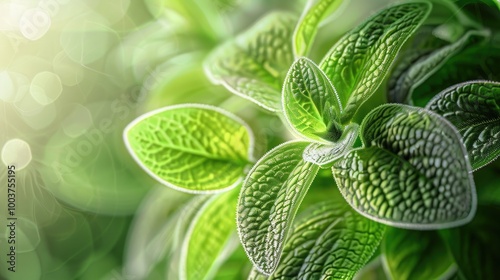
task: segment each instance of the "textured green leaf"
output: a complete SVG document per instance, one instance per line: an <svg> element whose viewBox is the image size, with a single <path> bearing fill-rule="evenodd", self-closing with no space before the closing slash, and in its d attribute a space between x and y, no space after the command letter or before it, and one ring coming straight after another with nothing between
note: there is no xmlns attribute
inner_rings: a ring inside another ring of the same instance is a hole
<svg viewBox="0 0 500 280"><path fill-rule="evenodd" d="M160 182L170 187L187 192L198 193L206 193L225 190L233 187L241 182L244 170L252 158L251 154L253 147L253 136L248 126L235 116L229 113L213 107L193 104L167 107L148 113L134 120L125 130L124 135L125 141L130 152L143 169Z"/></svg>
<svg viewBox="0 0 500 280"><path fill-rule="evenodd" d="M303 56L307 56L315 37L321 23L328 15L337 10L337 8L344 2L341 0L309 0L300 20L299 21L295 29L293 36L293 41L294 53L296 57Z"/></svg>
<svg viewBox="0 0 500 280"><path fill-rule="evenodd" d="M419 108L396 104L387 104L379 107L371 112L363 121L360 134L365 147L351 151L346 157L335 162L333 166L334 177L343 195L350 204L363 215L383 223L399 227L414 229L435 229L461 225L471 220L475 212L476 204L476 194L466 150L456 129L447 121L435 113Z"/></svg>
<svg viewBox="0 0 500 280"><path fill-rule="evenodd" d="M372 95L382 82L399 49L421 24L429 13L431 6L428 2L416 2L393 6L383 10L356 28L349 32L335 44L320 64L320 68L324 71L338 91L344 110L341 119L343 123L347 122L354 116L360 105Z"/></svg>
<svg viewBox="0 0 500 280"><path fill-rule="evenodd" d="M243 246L253 264L262 272L266 274L272 273L278 264L284 243L297 210L303 198L314 178L319 168L315 165L302 160L302 154L308 142L287 142L275 148L262 157L255 165L245 179L240 195L238 205L237 223L240 237Z"/></svg>
<svg viewBox="0 0 500 280"><path fill-rule="evenodd" d="M303 157L304 161L313 163L323 168L328 168L332 166L334 161L344 156L352 147L358 135L358 131L359 127L357 124L353 123L346 127L340 139L335 143L329 144L331 145L316 143L312 143L304 149Z"/></svg>
<svg viewBox="0 0 500 280"><path fill-rule="evenodd" d="M269 277L261 273L255 267L254 266L248 276L247 280L267 280Z"/></svg>
<svg viewBox="0 0 500 280"><path fill-rule="evenodd" d="M194 197L180 209L178 211L178 215L174 230L168 232L172 239L173 246L170 258L166 260L169 265L164 268L166 273L165 275L167 279L180 279L181 272L180 271L181 256L183 253L184 240L192 222L202 208L212 196L210 195L198 195Z"/></svg>
<svg viewBox="0 0 500 280"><path fill-rule="evenodd" d="M461 38L455 42L441 47L430 53L424 54L410 64L408 64L406 69L396 77L395 75L389 83L388 100L391 102L412 104L412 92L417 87L425 80L432 76L449 58L455 55L464 49L472 45L477 44L482 41L488 36L488 32L473 31L469 31Z"/></svg>
<svg viewBox="0 0 500 280"><path fill-rule="evenodd" d="M248 30L215 50L205 62L205 67L208 77L216 84L221 84L234 93L246 98L271 111L281 111L281 88L288 69L293 62L292 41L292 35L296 20L295 16L282 12L274 12L264 17Z"/></svg>
<svg viewBox="0 0 500 280"><path fill-rule="evenodd" d="M496 70L500 62L500 46L491 43L470 47L455 56L451 57L432 77L426 80L419 86L415 88L412 94L412 102L417 106L423 107L436 95L443 90L454 85L468 81L475 80L500 80L500 73Z"/></svg>
<svg viewBox="0 0 500 280"><path fill-rule="evenodd" d="M500 83L487 81L472 81L456 85L443 91L428 103L426 107L444 117L454 125L462 135L462 139L466 147L472 167L476 169L488 164L500 155Z"/></svg>
<svg viewBox="0 0 500 280"><path fill-rule="evenodd" d="M162 261L174 249L176 244L174 234L171 233L178 223L180 214L178 210L182 204L186 201L189 195L169 188L156 188L150 192L140 205L132 223L128 234L124 270L126 274L141 278L146 278L152 269Z"/></svg>
<svg viewBox="0 0 500 280"><path fill-rule="evenodd" d="M238 191L236 188L228 192L216 195L205 204L200 210L192 222L184 240L183 247L181 255L180 270L181 279L191 279L195 280L206 279L211 279L223 261L229 256L227 246L232 236L234 236L236 228L235 222Z"/></svg>
<svg viewBox="0 0 500 280"><path fill-rule="evenodd" d="M372 255L372 260L367 263L362 269L358 271L353 279L356 280L390 280L390 278L388 278L387 274L382 264L381 256L377 252L373 255L377 257L374 258Z"/></svg>
<svg viewBox="0 0 500 280"><path fill-rule="evenodd" d="M310 60L306 58L298 58L291 67L286 77L283 88L283 110L287 120L294 131L306 138L325 142L325 140L336 142L340 137L342 132L339 120L341 109L340 101L334 87L322 71Z"/></svg>
<svg viewBox="0 0 500 280"><path fill-rule="evenodd" d="M385 226L365 218L354 211L344 203L336 201L328 201L315 205L311 211L297 222L284 248L281 262L271 279L351 279L358 270L368 261L379 245L382 238Z"/></svg>
<svg viewBox="0 0 500 280"><path fill-rule="evenodd" d="M498 265L500 262L500 238L500 225L497 220L500 214L500 206L496 205L490 205L488 206L482 206L478 207L477 215L472 222L468 225L454 229L443 231L442 234L458 266L460 278L472 280L479 279L483 280L498 279Z"/></svg>
<svg viewBox="0 0 500 280"><path fill-rule="evenodd" d="M409 279L416 280L441 279L453 270L454 266L454 261L442 239L436 231L415 231L393 228L388 228L382 243L382 252L386 269L392 277L392 279L405 280Z"/></svg>

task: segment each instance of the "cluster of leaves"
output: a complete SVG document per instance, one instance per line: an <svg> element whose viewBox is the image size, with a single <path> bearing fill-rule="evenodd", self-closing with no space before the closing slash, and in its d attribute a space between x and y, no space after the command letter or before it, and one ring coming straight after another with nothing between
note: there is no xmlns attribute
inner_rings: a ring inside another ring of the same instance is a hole
<svg viewBox="0 0 500 280"><path fill-rule="evenodd" d="M125 141L132 155L145 171L165 185L184 192L199 194L214 194L196 200L196 206L182 215L187 230L180 253L179 274L182 279L206 279L211 277L234 248L234 231L238 233L241 245L254 266L248 279L350 279L369 261L381 253L386 271L396 279L432 279L455 273L457 277L472 279L493 278L495 256L478 259L498 228L488 223L491 213L497 211L495 206L478 207L473 171L493 162L500 153L500 83L483 79L500 80L491 69L500 60L497 43L494 39L496 27L476 22L474 17L461 11L452 1L411 2L390 6L378 12L339 39L318 64L307 58L321 22L341 4L335 0L310 0L301 17L283 12L274 12L264 17L248 30L220 46L205 60L205 70L211 81L279 116L297 138L277 146L255 161L254 137L248 125L238 117L219 108L198 104L189 104L166 107L137 118L124 132ZM324 198L295 217L315 177L324 170L330 170L343 199ZM389 104L374 106L368 101L375 92L386 92ZM455 16L442 19L441 9Z"/></svg>

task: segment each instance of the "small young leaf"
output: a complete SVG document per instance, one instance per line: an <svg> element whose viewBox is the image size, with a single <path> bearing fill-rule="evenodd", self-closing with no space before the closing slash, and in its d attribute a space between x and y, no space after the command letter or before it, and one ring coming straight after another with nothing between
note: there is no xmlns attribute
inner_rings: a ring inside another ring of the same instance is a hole
<svg viewBox="0 0 500 280"><path fill-rule="evenodd" d="M238 191L239 190L235 189L228 192L216 195L205 204L200 210L192 222L184 240L180 264L180 278L189 280L210 279L217 270L223 260L228 257L227 246L236 229L235 224L236 207Z"/></svg>
<svg viewBox="0 0 500 280"><path fill-rule="evenodd" d="M225 190L232 188L241 182L245 168L252 159L251 153L253 148L253 136L247 125L234 115L216 108L204 105L197 105L193 104L167 107L148 113L134 120L124 131L124 137L127 147L134 158L145 171L162 183L172 188L191 193L208 193Z"/></svg>
<svg viewBox="0 0 500 280"><path fill-rule="evenodd" d="M335 201L328 201L315 205L311 211L297 222L285 246L281 263L270 279L351 279L358 270L368 261L379 245L386 226L365 218L354 211L344 203Z"/></svg>
<svg viewBox="0 0 500 280"><path fill-rule="evenodd" d="M440 232L444 238L457 264L459 271L460 279L472 279L491 280L498 279L498 265L500 262L500 239L497 237L500 236L500 225L497 220L500 214L500 207L496 205L479 206L477 214L473 221L468 225L454 229L451 229Z"/></svg>
<svg viewBox="0 0 500 280"><path fill-rule="evenodd" d="M441 279L446 275L451 272L454 267L454 262L453 258L448 252L446 245L436 231L413 231L394 228L388 228L382 243L382 251L384 260L384 264L392 279L404 280L409 279L419 280L436 279Z"/></svg>
<svg viewBox="0 0 500 280"><path fill-rule="evenodd" d="M313 163L323 168L328 168L332 166L334 161L344 156L352 147L358 135L358 131L359 125L352 123L346 127L340 139L335 143L328 145L316 143L312 143L304 149L303 157L304 161Z"/></svg>
<svg viewBox="0 0 500 280"><path fill-rule="evenodd" d="M293 60L293 54L291 44L293 28L297 19L292 14L281 12L275 12L268 15L259 21L251 28L231 41L221 46L212 53L205 62L205 69L209 78L216 84L221 84L234 93L250 100L270 111L281 111L281 89L285 75Z"/></svg>
<svg viewBox="0 0 500 280"><path fill-rule="evenodd" d="M344 2L341 0L309 0L303 14L296 27L293 36L293 41L294 53L296 57L303 56L307 56L315 37L321 22L330 14L337 10L337 8Z"/></svg>
<svg viewBox="0 0 500 280"><path fill-rule="evenodd" d="M308 142L287 142L275 148L262 157L255 165L245 179L240 195L238 205L237 224L242 245L256 268L263 273L268 275L272 273L278 264L284 243L297 210L303 198L314 178L319 168L315 165L302 160L302 154Z"/></svg>
<svg viewBox="0 0 500 280"><path fill-rule="evenodd" d="M323 142L326 140L333 142L337 141L340 137L342 132L339 120L341 109L340 101L334 87L322 71L310 60L306 58L298 58L291 67L286 77L283 88L283 110L287 120L292 128L299 134L306 138Z"/></svg>
<svg viewBox="0 0 500 280"><path fill-rule="evenodd" d="M478 43L485 39L488 33L473 30L466 33L464 36L454 43L443 46L428 54L424 54L415 61L402 73L396 78L391 80L389 84L388 98L389 102L413 104L411 97L413 90L420 85L423 81L427 79L439 69L448 59L467 47Z"/></svg>
<svg viewBox="0 0 500 280"><path fill-rule="evenodd" d="M342 123L346 123L354 116L360 105L368 99L375 91L383 80L397 53L404 43L410 37L426 18L431 8L429 2L414 2L390 7L378 13L359 26L348 33L336 43L322 61L320 67L330 79L338 91L344 111L341 118Z"/></svg>
<svg viewBox="0 0 500 280"><path fill-rule="evenodd" d="M472 81L456 85L443 91L428 103L426 107L444 117L454 125L462 135L462 139L466 147L472 167L476 169L483 167L495 159L500 155L500 83L487 81Z"/></svg>
<svg viewBox="0 0 500 280"><path fill-rule="evenodd" d="M466 150L456 129L448 122L438 115L424 109L396 104L390 104L381 106L370 112L361 125L361 138L365 147L351 151L342 159L335 162L333 166L334 177L341 192L348 202L360 213L379 222L398 227L413 229L436 229L461 225L470 221L475 213L476 203L476 194Z"/></svg>

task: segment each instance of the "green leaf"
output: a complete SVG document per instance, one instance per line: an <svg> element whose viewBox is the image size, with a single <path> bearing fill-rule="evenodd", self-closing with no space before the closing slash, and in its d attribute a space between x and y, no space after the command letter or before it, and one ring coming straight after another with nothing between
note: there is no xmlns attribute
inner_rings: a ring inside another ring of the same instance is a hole
<svg viewBox="0 0 500 280"><path fill-rule="evenodd" d="M473 280L475 279L488 280L498 279L498 265L500 262L500 239L497 237L500 236L500 225L497 220L500 214L500 208L497 204L489 206L480 206L476 216L472 222L468 225L454 229L447 230L441 232L458 266L460 278Z"/></svg>
<svg viewBox="0 0 500 280"><path fill-rule="evenodd" d="M346 127L340 139L336 142L328 145L317 143L312 143L306 147L303 154L303 158L305 162L310 162L323 168L328 168L332 166L334 161L344 156L347 152L351 150L354 143L358 135L358 131L359 127L357 124L353 123Z"/></svg>
<svg viewBox="0 0 500 280"><path fill-rule="evenodd" d="M142 115L131 123L124 131L124 137L127 147L134 158L145 171L160 182L172 188L191 193L208 193L226 190L234 187L241 182L246 167L252 159L253 137L249 128L244 122L235 116L218 108L202 105L191 104L167 107Z"/></svg>
<svg viewBox="0 0 500 280"><path fill-rule="evenodd" d="M248 271L250 266L250 262L244 250L240 245L240 242L236 234L232 239L236 248L229 258L221 265L213 279L222 280L231 280L244 279L248 275Z"/></svg>
<svg viewBox="0 0 500 280"><path fill-rule="evenodd" d="M352 207L362 214L379 222L398 227L413 229L436 229L461 225L470 221L474 215L476 206L476 194L466 150L460 139L460 135L452 125L440 116L424 109L398 104L389 104L378 107L367 115L361 126L361 138L365 146L359 149L353 150L342 159L335 162L333 166L334 177L341 192Z"/></svg>
<svg viewBox="0 0 500 280"><path fill-rule="evenodd" d="M180 270L181 256L183 254L183 246L184 240L192 222L202 208L212 196L210 195L198 195L193 198L181 208L178 211L177 222L176 220L174 230L167 232L172 240L173 246L170 258L167 260L168 266L160 266L166 271L165 275L167 279L180 279Z"/></svg>
<svg viewBox="0 0 500 280"><path fill-rule="evenodd" d="M293 56L291 43L293 30L296 20L295 16L282 12L274 12L264 17L248 30L216 49L207 59L204 66L207 74L213 83L222 85L232 92L252 101L268 110L275 112L281 110L281 89L285 75L293 60Z"/></svg>
<svg viewBox="0 0 500 280"><path fill-rule="evenodd" d="M295 29L293 36L293 41L294 53L296 57L303 56L307 56L312 45L320 24L324 20L332 13L338 9L338 7L344 2L341 0L309 0L305 9Z"/></svg>
<svg viewBox="0 0 500 280"><path fill-rule="evenodd" d="M487 81L472 81L456 85L443 91L428 103L426 107L442 116L452 123L458 130L466 147L472 167L476 169L480 168L490 163L500 155L500 83Z"/></svg>
<svg viewBox="0 0 500 280"><path fill-rule="evenodd" d="M324 71L338 91L344 111L341 118L343 123L348 122L354 115L360 106L364 102L372 95L382 82L399 49L423 22L431 9L431 5L427 2L415 2L390 7L383 10L356 28L349 32L335 44L320 64L320 68Z"/></svg>
<svg viewBox="0 0 500 280"><path fill-rule="evenodd" d="M358 214L344 203L336 201L327 201L316 205L312 210L296 223L290 236L285 246L281 263L270 279L351 279L358 270L368 261L379 245L386 226L365 218Z"/></svg>
<svg viewBox="0 0 500 280"><path fill-rule="evenodd" d="M253 267L249 275L248 276L247 280L267 280L269 277L259 272L257 268Z"/></svg>
<svg viewBox="0 0 500 280"><path fill-rule="evenodd" d="M138 209L130 228L127 240L127 253L125 256L125 261L124 270L126 274L133 275L139 278L146 278L152 269L162 261L168 253L174 249L175 245L174 235L171 233L178 223L180 214L177 210L186 201L189 196L184 193L178 192L169 188L156 188L150 192Z"/></svg>
<svg viewBox="0 0 500 280"><path fill-rule="evenodd" d="M231 238L234 234L236 229L235 222L238 191L236 188L228 192L216 195L205 204L200 210L192 222L184 240L183 247L181 255L180 270L181 279L191 279L195 280L204 279L211 279L221 264L230 254L232 248L228 248L230 244Z"/></svg>
<svg viewBox="0 0 500 280"><path fill-rule="evenodd" d="M464 50L460 53L452 57L430 78L424 81L421 85L414 89L412 96L413 103L417 106L423 107L436 95L443 90L454 85L468 81L475 80L500 80L500 73L495 70L500 63L500 47L491 42L475 46L470 47Z"/></svg>
<svg viewBox="0 0 500 280"><path fill-rule="evenodd" d="M443 279L445 275L453 271L454 265L453 257L449 254L446 245L436 231L415 231L393 228L388 228L382 243L382 251L384 259L384 265L392 279L404 280L409 279L416 280Z"/></svg>
<svg viewBox="0 0 500 280"><path fill-rule="evenodd" d="M281 254L283 245L297 210L303 198L314 178L319 168L315 165L302 160L302 154L308 142L286 142L270 151L259 160L248 174L241 191L238 204L237 223L242 244L250 259L261 272L268 275L273 272L278 264Z"/></svg>
<svg viewBox="0 0 500 280"><path fill-rule="evenodd" d="M388 99L391 102L412 104L412 93L414 89L431 76L442 67L447 60L458 53L462 50L472 45L477 44L482 41L488 36L488 32L472 30L466 33L464 36L454 43L443 46L430 53L422 55L412 63L407 65L408 68L397 76L392 79L389 84Z"/></svg>
<svg viewBox="0 0 500 280"><path fill-rule="evenodd" d="M322 71L310 60L306 58L298 58L291 67L286 77L283 88L283 110L287 120L295 132L302 136L313 140L325 142L325 140L336 142L340 137L342 132L339 120L341 109L340 101L334 87Z"/></svg>

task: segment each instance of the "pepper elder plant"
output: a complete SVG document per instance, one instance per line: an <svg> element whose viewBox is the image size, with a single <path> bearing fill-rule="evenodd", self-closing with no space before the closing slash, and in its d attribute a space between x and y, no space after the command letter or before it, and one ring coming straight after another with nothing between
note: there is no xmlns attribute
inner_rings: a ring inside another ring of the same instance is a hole
<svg viewBox="0 0 500 280"><path fill-rule="evenodd" d="M214 83L278 116L294 137L256 158L255 138L249 125L239 117L220 108L202 104L182 104L159 109L139 117L125 129L124 138L131 155L144 170L164 185L180 191L201 195L194 212L183 217L188 220L178 260L179 277L183 279L209 279L234 248L233 236L235 232L253 267L248 279L350 279L369 262L381 257L386 274L395 279L434 279L454 276L469 279L487 279L494 276L494 256L481 261L478 268L470 267L479 262L476 257L491 239L492 231L487 234L473 232L475 225L488 224L486 216L499 211L479 207L474 177L477 170L495 161L500 153L500 85L497 74L488 67L499 61L500 47L495 39L497 27L459 9L454 1L414 1L388 6L342 36L317 63L310 58L319 26L342 2L338 0L310 0L300 16L286 12L271 12L241 34L217 47L205 61L205 74ZM332 184L336 184L343 200L326 196L302 210L301 205L316 180L330 170ZM376 95L387 98L386 104L371 104ZM476 64L473 58L479 54L489 59ZM462 65L469 65L466 71L456 70ZM491 5L494 13L499 14L498 6ZM443 17L443 10L451 16Z"/></svg>

